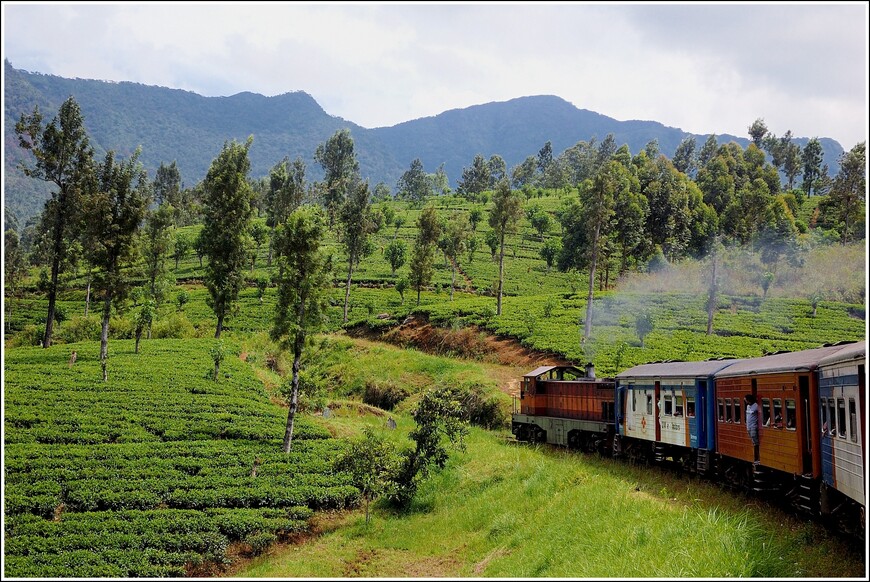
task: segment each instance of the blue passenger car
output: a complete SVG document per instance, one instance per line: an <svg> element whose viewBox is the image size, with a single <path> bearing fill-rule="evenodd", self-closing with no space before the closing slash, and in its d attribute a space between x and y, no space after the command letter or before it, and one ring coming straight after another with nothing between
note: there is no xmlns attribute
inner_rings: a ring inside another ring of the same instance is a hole
<svg viewBox="0 0 870 582"><path fill-rule="evenodd" d="M638 365L617 375L616 416L619 452L625 456L658 460L670 459L690 470L705 472L711 468L711 455L715 448L715 406L713 374L740 360L715 360L696 362L667 362Z"/></svg>

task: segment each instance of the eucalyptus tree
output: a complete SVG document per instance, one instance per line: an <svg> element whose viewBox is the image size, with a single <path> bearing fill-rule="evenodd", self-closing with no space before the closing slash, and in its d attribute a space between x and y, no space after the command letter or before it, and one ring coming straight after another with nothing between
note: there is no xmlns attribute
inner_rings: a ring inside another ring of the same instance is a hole
<svg viewBox="0 0 870 582"><path fill-rule="evenodd" d="M173 245L173 251L172 256L175 261L175 270L177 271L179 267L179 262L189 253L193 246L193 242L189 235L182 232L176 232Z"/></svg>
<svg viewBox="0 0 870 582"><path fill-rule="evenodd" d="M508 180L502 180L496 187L493 197L493 201L489 217L489 224L498 237L499 245L499 273L497 293L497 307L496 314L501 316L502 310L503 282L504 278L504 252L506 235L514 230L522 214L522 201L518 193L511 190Z"/></svg>
<svg viewBox="0 0 870 582"><path fill-rule="evenodd" d="M618 198L624 196L631 187L631 174L621 163L611 161L601 167L592 180L586 183L580 192L580 200L585 217L585 226L588 231L589 281L584 329L584 340L591 336L593 308L594 283L599 254L607 234L615 212L615 203Z"/></svg>
<svg viewBox="0 0 870 582"><path fill-rule="evenodd" d="M471 200L476 200L479 195L489 188L490 178L491 172L487 161L482 155L476 154L470 167L463 168L462 174L457 187L457 192Z"/></svg>
<svg viewBox="0 0 870 582"><path fill-rule="evenodd" d="M795 181L802 170L801 164L802 160L802 152L800 146L794 143L789 143L786 147L784 154L783 167L783 171L787 180L787 189L790 190L794 188Z"/></svg>
<svg viewBox="0 0 870 582"><path fill-rule="evenodd" d="M537 158L534 156L528 156L523 162L513 168L511 174L511 184L516 188L522 188L528 186L532 186L534 182L537 165Z"/></svg>
<svg viewBox="0 0 870 582"><path fill-rule="evenodd" d="M278 226L275 237L280 267L277 279L277 300L274 323L271 332L272 339L293 350L293 359L289 399L289 407L282 447L285 454L291 451L295 417L298 407L299 379L300 364L306 345L314 334L322 329L327 319L328 293L331 283L331 259L324 251L326 229L321 211L317 207L303 206L291 213L284 223Z"/></svg>
<svg viewBox="0 0 870 582"><path fill-rule="evenodd" d="M55 317L59 275L69 256L69 248L80 233L81 200L86 184L93 172L93 153L83 123L83 119L79 106L73 97L69 97L60 107L57 116L44 126L42 113L35 107L31 115L22 115L15 125L19 146L33 154L35 161L32 165L22 163L20 167L24 175L53 184L56 188L46 202L40 220L40 231L45 244L43 250L50 269L47 292L48 308L42 344L46 348L51 346Z"/></svg>
<svg viewBox="0 0 870 582"><path fill-rule="evenodd" d="M676 149L672 159L672 163L677 170L687 175L693 176L697 168L696 144L696 140L694 136L686 136L680 143Z"/></svg>
<svg viewBox="0 0 870 582"><path fill-rule="evenodd" d="M499 154L493 154L488 161L488 165L490 172L489 189L493 189L497 183L503 179L507 178L507 166L505 160Z"/></svg>
<svg viewBox="0 0 870 582"><path fill-rule="evenodd" d="M27 271L24 253L17 232L10 228L5 231L3 252L4 256L4 269L3 274L5 305L6 312L4 320L8 331L10 326L11 304L11 299L17 295L21 284Z"/></svg>
<svg viewBox="0 0 870 582"><path fill-rule="evenodd" d="M143 254L145 261L145 273L147 278L150 295L154 301L155 308L159 308L164 296L165 287L164 283L167 273L165 262L167 257L172 251L173 242L172 229L174 210L173 206L168 202L164 202L154 210L147 213L143 235Z"/></svg>
<svg viewBox="0 0 870 582"><path fill-rule="evenodd" d="M419 158L415 158L411 163L409 169L404 172L397 182L396 187L397 197L409 200L414 204L421 204L432 192L431 184L424 170L422 162Z"/></svg>
<svg viewBox="0 0 870 582"><path fill-rule="evenodd" d="M341 240L347 255L348 265L343 314L343 323L348 321L349 298L353 272L354 268L364 256L370 252L368 235L374 231L374 225L371 218L370 193L368 183L357 181L350 186L347 198L339 213L339 220L341 224Z"/></svg>
<svg viewBox="0 0 870 582"><path fill-rule="evenodd" d="M857 144L849 151L840 155L840 168L831 188L824 210L828 211L841 235L841 241L844 245L855 238L864 215L866 188L866 141Z"/></svg>
<svg viewBox="0 0 870 582"><path fill-rule="evenodd" d="M235 141L225 143L221 152L213 161L204 180L204 221L200 236L204 254L209 260L205 270L204 282L209 292L208 302L217 317L215 339L220 338L224 323L238 297L244 278L248 255L253 192L247 177L250 170L248 151L254 139L251 135L243 145Z"/></svg>
<svg viewBox="0 0 870 582"><path fill-rule="evenodd" d="M764 140L768 133L768 129L763 119L758 117L748 129L749 135L756 147L761 148L763 147Z"/></svg>
<svg viewBox="0 0 870 582"><path fill-rule="evenodd" d="M286 156L282 161L275 165L270 171L268 188L265 195L266 217L266 225L274 232L277 226L285 222L290 213L301 205L306 191L306 165L300 156L291 163ZM271 266L274 245L270 244L267 264Z"/></svg>
<svg viewBox="0 0 870 582"><path fill-rule="evenodd" d="M821 176L821 169L823 161L823 150L820 141L815 137L810 139L803 149L801 160L803 165L803 178L802 189L809 198L817 190L817 184Z"/></svg>
<svg viewBox="0 0 870 582"><path fill-rule="evenodd" d="M448 220L444 229L440 245L451 264L451 282L450 299L452 302L454 296L456 273L459 257L466 251L466 244L471 233L467 217L463 214L455 212Z"/></svg>
<svg viewBox="0 0 870 582"><path fill-rule="evenodd" d="M93 285L103 300L100 357L103 380L108 380L108 331L113 301L122 299L129 288L129 269L136 257L136 238L150 201L150 187L145 173L138 161L139 150L128 160L117 163L112 151L108 152L103 163L98 166L89 192L84 198L83 208L88 219L85 223L83 248L89 263L97 269Z"/></svg>
<svg viewBox="0 0 870 582"><path fill-rule="evenodd" d="M704 144L699 151L697 160L699 170L705 168L710 161L716 156L719 148L717 139L714 133L707 137Z"/></svg>
<svg viewBox="0 0 870 582"><path fill-rule="evenodd" d="M417 222L417 235L412 248L409 266L409 283L417 292L417 303L419 306L422 288L430 283L434 272L433 263L434 248L441 234L441 225L434 207L428 206L420 215Z"/></svg>
<svg viewBox="0 0 870 582"><path fill-rule="evenodd" d="M317 147L314 156L315 161L320 164L324 172L323 193L323 202L327 212L330 229L334 226L341 207L344 203L351 183L358 179L359 166L354 147L354 141L348 128L336 131L328 140Z"/></svg>
<svg viewBox="0 0 870 582"><path fill-rule="evenodd" d="M407 252L407 245L402 240L393 240L385 247L384 252L385 258L391 267L391 274L395 277L396 270L400 268L405 264Z"/></svg>
<svg viewBox="0 0 870 582"><path fill-rule="evenodd" d="M182 185L180 172L175 161L167 166L162 161L157 170L153 182L154 202L159 206L168 203L175 208L180 207L180 198Z"/></svg>

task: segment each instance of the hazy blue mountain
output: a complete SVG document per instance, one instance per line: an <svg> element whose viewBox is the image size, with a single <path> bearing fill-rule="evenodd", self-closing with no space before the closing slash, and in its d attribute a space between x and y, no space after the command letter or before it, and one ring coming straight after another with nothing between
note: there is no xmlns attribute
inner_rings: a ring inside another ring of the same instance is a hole
<svg viewBox="0 0 870 582"><path fill-rule="evenodd" d="M161 162L177 162L185 186L201 181L226 140L244 141L249 135L255 136L250 153L253 177L265 176L280 159L302 157L307 163L309 181L323 176L313 157L314 150L340 128L349 128L354 139L362 175L373 185L382 181L392 188L414 158L421 158L426 172L434 172L442 162L453 187L475 155L502 155L509 169L540 150L549 139L555 156L579 141L601 140L612 132L619 145L627 144L634 155L653 139L657 139L662 153L670 157L687 132L652 121L620 121L573 105L556 96L534 96L452 110L389 127L368 129L325 112L310 95L301 91L269 97L247 92L227 97L204 97L188 91L130 83L65 78L17 70L6 60L4 126L5 150L4 169L5 175L4 204L22 221L40 211L49 191L47 185L23 176L16 166L21 159L30 160L29 155L18 147L14 129L15 120L38 105L47 120L54 116L62 102L72 94L80 105L92 143L99 154L111 149L125 157L141 146L141 161L151 177ZM835 140L823 138L826 162L835 173L842 148ZM716 136L720 142L735 141L745 148L749 139L725 134ZM696 135L699 148L708 136ZM803 146L808 138L798 138L793 141Z"/></svg>

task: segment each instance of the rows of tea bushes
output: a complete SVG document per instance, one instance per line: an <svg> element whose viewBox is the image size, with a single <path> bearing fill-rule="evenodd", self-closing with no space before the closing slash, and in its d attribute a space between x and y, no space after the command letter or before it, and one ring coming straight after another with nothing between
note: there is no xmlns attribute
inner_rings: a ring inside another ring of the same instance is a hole
<svg viewBox="0 0 870 582"><path fill-rule="evenodd" d="M498 335L515 337L531 348L560 355L578 362L594 362L599 374L612 375L637 364L668 360L701 360L710 358L753 357L776 351L792 351L817 347L827 343L858 340L864 337L864 315L862 306L834 303L821 303L814 314L809 301L777 298L745 298L720 296L714 318L713 335L706 335L707 315L704 298L696 295L673 293L644 294L609 292L595 295L592 334L589 340L582 341L586 300L575 295L563 294L504 298L502 316L494 316L491 298L473 298L422 306L416 310L437 324L457 326L468 324L482 325ZM637 316L649 313L653 328L641 341L637 333Z"/></svg>
<svg viewBox="0 0 870 582"><path fill-rule="evenodd" d="M332 462L344 445L307 417L297 419L292 453L280 452L287 412L273 404L231 341L217 383L211 379L213 364L209 351L216 339L144 340L137 355L131 340L112 340L109 345L109 381L102 382L96 342L59 344L46 349L20 347L5 351L5 575L16 577L107 577L180 576L226 562L228 545L239 542L256 554L280 537L305 529L312 510L356 506L360 495L344 475L332 473ZM76 363L69 365L71 351L77 351Z"/></svg>

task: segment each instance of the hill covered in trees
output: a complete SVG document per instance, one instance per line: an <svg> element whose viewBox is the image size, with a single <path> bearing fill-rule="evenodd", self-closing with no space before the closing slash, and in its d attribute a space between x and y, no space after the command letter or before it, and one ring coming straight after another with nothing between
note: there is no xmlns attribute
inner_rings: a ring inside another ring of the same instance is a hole
<svg viewBox="0 0 870 582"><path fill-rule="evenodd" d="M40 212L49 191L44 183L24 178L16 164L27 157L18 146L14 130L16 120L37 106L50 119L64 100L73 95L81 107L86 128L97 153L112 150L125 157L141 146L140 160L152 178L160 164L176 161L185 187L200 182L225 141L255 136L250 151L252 177L262 177L283 157L304 159L314 180L321 168L313 160L314 149L338 129L349 128L357 147L361 175L373 185L382 182L392 189L413 160L419 159L429 174L441 166L453 188L475 155L502 157L509 171L550 142L555 156L581 141L600 140L612 134L617 144L636 152L655 139L662 153L671 157L681 142L693 134L652 121L620 121L573 105L556 96L532 96L454 110L384 128L368 129L325 112L309 94L300 91L269 97L246 92L228 97L204 97L188 91L130 83L65 78L18 70L5 61L4 157L5 180L4 205L22 222ZM835 175L843 146L832 139L819 138L831 176ZM720 144L734 141L745 147L750 139L725 134L716 136ZM794 138L793 143L804 146L807 138ZM708 136L695 136L700 147Z"/></svg>

